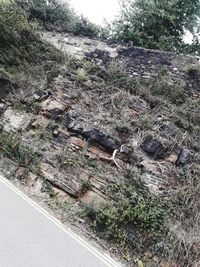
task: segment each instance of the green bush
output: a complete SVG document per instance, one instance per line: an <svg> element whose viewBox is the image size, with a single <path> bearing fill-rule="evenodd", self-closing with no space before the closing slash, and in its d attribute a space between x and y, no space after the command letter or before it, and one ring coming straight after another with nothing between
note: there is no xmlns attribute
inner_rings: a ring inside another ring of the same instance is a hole
<svg viewBox="0 0 200 267"><path fill-rule="evenodd" d="M151 90L153 95L157 95L164 96L169 99L171 103L179 105L184 103L186 101L187 97L184 88L177 84L171 84L158 78L154 80L151 85Z"/></svg>
<svg viewBox="0 0 200 267"><path fill-rule="evenodd" d="M14 65L18 65L26 61L33 63L44 60L45 58L54 59L58 57L59 53L56 53L56 50L49 46L43 43L39 37L36 32L36 27L32 24L28 22L26 14L21 8L14 4L0 6L0 48L1 46L0 55L0 66L5 66L10 67Z"/></svg>
<svg viewBox="0 0 200 267"><path fill-rule="evenodd" d="M90 208L88 211L90 216L92 216L94 221L94 225L97 231L101 232L105 236L108 238L116 239L120 242L124 242L130 229L134 232L136 236L142 234L146 235L145 239L152 243L158 238L160 233L164 227L165 222L167 213L167 205L158 198L152 196L143 186L139 185L117 185L115 184L108 189L110 197L116 201L111 201L110 203L104 204L96 210Z"/></svg>
<svg viewBox="0 0 200 267"><path fill-rule="evenodd" d="M200 4L199 0L184 1L180 0L169 1L167 0L121 0L121 16L112 24L112 32L114 33L114 37L125 42L132 41L134 45L137 45L148 48L181 51L189 51L190 49L184 45L183 38L186 29L195 35L195 31L199 28L198 18L200 13ZM195 45L189 47L193 50L200 47Z"/></svg>
<svg viewBox="0 0 200 267"><path fill-rule="evenodd" d="M20 73L23 68L27 70L38 64L45 64L45 62L50 61L61 62L63 57L62 53L57 50L53 47L42 41L37 33L36 25L28 21L26 12L16 4L12 2L0 5L0 88L0 97L3 98L13 89L13 87L17 88L17 76L19 76L19 72L18 68L20 68Z"/></svg>
<svg viewBox="0 0 200 267"><path fill-rule="evenodd" d="M19 0L17 0L18 5L24 9L28 15L29 20L33 21L35 20L39 21L46 30L55 30L69 32L79 35L79 34L90 37L97 37L102 34L99 27L98 27L85 18L77 16L74 11L70 8L69 4L65 3L64 4L56 0L32 0L25 4Z"/></svg>
<svg viewBox="0 0 200 267"><path fill-rule="evenodd" d="M19 0L17 0L18 5L24 9L27 13L29 18L29 20L37 20L42 23L45 28L54 27L59 27L70 31L74 22L75 15L73 11L69 8L68 4L61 4L57 2L59 1L53 0L48 1L46 0L33 0L29 1L26 3L24 3Z"/></svg>
<svg viewBox="0 0 200 267"><path fill-rule="evenodd" d="M35 163L37 162L38 158L38 156L30 149L22 145L20 140L19 137L12 134L9 134L5 132L1 131L0 134L0 151L2 151L4 155L15 160L19 165L27 168L31 161Z"/></svg>
<svg viewBox="0 0 200 267"><path fill-rule="evenodd" d="M80 17L77 21L74 27L73 33L78 35L82 34L81 35L87 36L91 38L96 37L99 35L99 30L100 30L97 26L92 23L87 19L83 17Z"/></svg>

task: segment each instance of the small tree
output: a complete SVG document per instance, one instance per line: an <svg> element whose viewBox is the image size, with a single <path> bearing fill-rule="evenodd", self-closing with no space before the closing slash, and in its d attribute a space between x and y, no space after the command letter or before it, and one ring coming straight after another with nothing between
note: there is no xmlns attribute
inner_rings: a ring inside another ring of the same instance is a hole
<svg viewBox="0 0 200 267"><path fill-rule="evenodd" d="M41 22L46 28L50 25L54 25L55 26L59 25L63 27L68 30L70 30L71 29L75 19L75 14L69 7L69 6L68 2L62 4L62 3L56 0L30 0L24 1L20 0L16 0L17 3L24 9L25 9L28 14L30 20L35 20L35 19Z"/></svg>
<svg viewBox="0 0 200 267"><path fill-rule="evenodd" d="M167 50L173 50L178 48L183 43L182 38L186 29L194 33L195 27L199 27L198 22L198 17L200 14L200 0L121 0L121 15L119 19L114 22L113 27L115 37L120 40L127 41L131 40L136 45L152 48L159 48Z"/></svg>
<svg viewBox="0 0 200 267"><path fill-rule="evenodd" d="M90 37L98 37L100 34L100 30L101 28L92 23L87 19L77 15L70 5L68 1L52 0L16 0L17 4L25 10L28 15L29 20L35 20L39 22L46 30L56 30L60 31L73 33L77 35L81 34Z"/></svg>

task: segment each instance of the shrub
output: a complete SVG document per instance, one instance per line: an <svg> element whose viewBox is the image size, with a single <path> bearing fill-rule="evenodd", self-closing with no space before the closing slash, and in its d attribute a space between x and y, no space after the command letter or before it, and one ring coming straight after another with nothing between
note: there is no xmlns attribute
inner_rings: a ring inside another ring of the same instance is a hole
<svg viewBox="0 0 200 267"><path fill-rule="evenodd" d="M73 33L79 35L87 36L91 38L97 37L99 34L99 28L95 25L92 23L87 19L83 17L80 17L77 21L74 27Z"/></svg>
<svg viewBox="0 0 200 267"><path fill-rule="evenodd" d="M56 27L60 25L60 28L63 28L67 30L71 30L71 27L74 22L75 15L69 7L68 4L62 4L57 2L59 1L53 0L48 1L46 0L35 0L29 1L26 3L22 2L19 0L17 0L18 5L24 9L28 14L29 18L29 20L37 20L42 23L45 28L54 27L52 26Z"/></svg>
<svg viewBox="0 0 200 267"><path fill-rule="evenodd" d="M4 155L11 158L15 160L19 165L24 167L28 167L31 161L32 161L35 165L38 160L38 156L30 149L22 145L22 144L18 136L1 131L0 134L0 151L3 151Z"/></svg>
<svg viewBox="0 0 200 267"><path fill-rule="evenodd" d="M33 66L38 63L42 63L47 61L52 60L57 62L62 60L63 57L61 53L51 46L47 44L42 41L37 33L37 29L35 24L29 22L27 18L26 12L17 5L12 2L7 5L0 5L0 80L1 90L0 94L2 98L12 89L13 85L17 86L15 77L19 72L18 68L22 69L22 65L27 70Z"/></svg>
<svg viewBox="0 0 200 267"><path fill-rule="evenodd" d="M113 24L112 30L116 39L128 42L128 41L132 41L134 45L139 45L148 48L170 50L183 50L184 45L183 40L183 36L186 29L193 33L199 28L198 18L200 11L200 4L199 0L184 1L180 0L169 1L165 0L121 0L121 15Z"/></svg>
<svg viewBox="0 0 200 267"><path fill-rule="evenodd" d="M173 104L177 104L178 105L183 104L186 100L186 94L184 88L183 88L179 85L175 84L171 84L165 81L162 81L159 77L153 81L151 85L153 95L162 95L168 98Z"/></svg>
<svg viewBox="0 0 200 267"><path fill-rule="evenodd" d="M143 186L138 184L132 185L117 185L115 184L109 188L109 195L116 201L111 201L110 203L104 204L96 210L89 209L89 215L93 217L94 221L94 225L96 229L108 238L116 239L120 242L124 242L127 238L129 232L134 232L135 236L141 235L148 242L153 244L155 240L159 237L161 231L163 230L167 213L167 205L158 198L152 196Z"/></svg>
<svg viewBox="0 0 200 267"><path fill-rule="evenodd" d="M35 0L29 1L25 4L19 0L17 0L18 5L22 7L27 13L30 21L36 20L40 22L46 30L56 30L74 33L74 34L79 35L79 34L90 37L97 37L100 35L104 35L100 32L100 28L95 25L85 18L81 16L81 17L77 16L73 10L70 7L68 3L62 3L56 0Z"/></svg>
<svg viewBox="0 0 200 267"><path fill-rule="evenodd" d="M1 49L0 54L0 65L10 67L14 65L18 65L22 62L27 61L31 63L42 61L46 58L56 59L59 54L56 50L42 42L36 32L36 29L34 25L29 23L27 19L26 14L21 8L14 4L12 4L5 6L0 6L0 45Z"/></svg>
<svg viewBox="0 0 200 267"><path fill-rule="evenodd" d="M193 80L198 84L200 84L200 67L195 67L197 68L193 67L188 69L188 73L189 77Z"/></svg>

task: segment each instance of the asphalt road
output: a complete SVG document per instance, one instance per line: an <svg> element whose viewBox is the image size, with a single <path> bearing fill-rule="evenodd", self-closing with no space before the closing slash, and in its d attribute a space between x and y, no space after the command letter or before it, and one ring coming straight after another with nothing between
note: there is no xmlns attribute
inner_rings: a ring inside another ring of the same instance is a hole
<svg viewBox="0 0 200 267"><path fill-rule="evenodd" d="M72 232L70 230L66 230L59 222L50 216L41 208L17 190L14 186L7 182L4 178L0 176L0 266L7 267L98 267L119 266L109 257L102 254L93 248L86 242L78 237Z"/></svg>

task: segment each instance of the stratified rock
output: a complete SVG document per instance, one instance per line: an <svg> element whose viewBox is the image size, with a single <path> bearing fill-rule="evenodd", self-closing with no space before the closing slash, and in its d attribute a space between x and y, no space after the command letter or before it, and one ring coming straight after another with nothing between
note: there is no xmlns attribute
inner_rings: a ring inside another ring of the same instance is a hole
<svg viewBox="0 0 200 267"><path fill-rule="evenodd" d="M94 142L98 144L107 150L111 152L112 152L117 149L119 149L121 145L120 144L116 139L114 139L110 136L103 133L97 129L93 128L95 129L85 130L83 132L83 137L84 137L88 140L92 142Z"/></svg>
<svg viewBox="0 0 200 267"><path fill-rule="evenodd" d="M143 142L140 147L144 151L150 156L154 157L155 158L160 158L164 157L164 156L166 152L167 151L159 140L155 139L150 135L148 136L147 136Z"/></svg>
<svg viewBox="0 0 200 267"><path fill-rule="evenodd" d="M78 198L82 196L83 192L82 191L82 185L83 181L89 180L91 174L86 170L76 166L75 168L72 167L70 171L66 171L65 169L60 168L60 171L50 164L45 162L42 162L40 166L41 173L45 179L55 187L63 191L69 195L74 198Z"/></svg>
<svg viewBox="0 0 200 267"><path fill-rule="evenodd" d="M180 153L176 162L177 167L178 166L182 166L181 165L183 166L187 164L189 162L190 158L191 155L189 150L187 149L185 149L183 148Z"/></svg>
<svg viewBox="0 0 200 267"><path fill-rule="evenodd" d="M73 119L72 118L69 112L66 114L65 113L64 120L64 125L69 129L73 129L74 125Z"/></svg>
<svg viewBox="0 0 200 267"><path fill-rule="evenodd" d="M86 192L81 199L81 201L84 205L88 205L87 206L92 204L95 209L100 207L101 205L107 203L105 202L109 200L107 199L105 194L104 194L97 188L92 186L91 189Z"/></svg>
<svg viewBox="0 0 200 267"><path fill-rule="evenodd" d="M120 148L121 146L120 142L117 140L108 135L105 134L99 130L95 128L91 129L85 129L83 128L79 125L74 123L72 118L68 112L65 116L64 119L64 123L67 128L72 131L82 136L87 140L90 142L95 143L100 146L107 150L107 151L112 152L115 150Z"/></svg>
<svg viewBox="0 0 200 267"><path fill-rule="evenodd" d="M93 59L97 60L101 60L102 63L105 64L110 60L110 54L109 52L105 50L95 49L94 51L87 53L85 53L85 56L87 60L92 61Z"/></svg>
<svg viewBox="0 0 200 267"><path fill-rule="evenodd" d="M31 120L31 116L28 114L24 112L25 113L21 113L11 109L12 108L10 108L5 111L1 121L3 126L4 130L8 132L12 131L14 132L18 130L26 129L28 126Z"/></svg>
<svg viewBox="0 0 200 267"><path fill-rule="evenodd" d="M57 143L64 145L66 145L68 142L69 138L69 134L67 132L59 131L57 132L59 133L54 134L54 142Z"/></svg>
<svg viewBox="0 0 200 267"><path fill-rule="evenodd" d="M66 105L65 105L57 100L56 100L49 98L45 100L42 104L42 110L48 115L52 116L56 116L62 114L66 109L67 111L68 106Z"/></svg>
<svg viewBox="0 0 200 267"><path fill-rule="evenodd" d="M51 95L53 94L49 91L48 92L40 90L39 90L35 91L35 92L33 96L33 100L36 101L40 101L45 99Z"/></svg>
<svg viewBox="0 0 200 267"><path fill-rule="evenodd" d="M32 127L37 128L46 128L49 123L49 119L46 118L42 116L38 116L32 124Z"/></svg>
<svg viewBox="0 0 200 267"><path fill-rule="evenodd" d="M72 109L67 113L69 114L71 118L76 118L80 116L81 116L82 111L80 110L82 109L77 108L76 109Z"/></svg>
<svg viewBox="0 0 200 267"><path fill-rule="evenodd" d="M162 190L161 189L163 185L164 181L160 176L157 176L153 174L148 173L144 173L141 177L141 179L145 186L149 189L151 193L157 196L161 194L162 194Z"/></svg>
<svg viewBox="0 0 200 267"><path fill-rule="evenodd" d="M166 161L171 163L174 164L175 164L178 158L178 157L177 153L174 152L172 153L165 159Z"/></svg>
<svg viewBox="0 0 200 267"><path fill-rule="evenodd" d="M18 164L11 160L11 159L5 157L1 157L0 155L0 173L6 177L6 178L11 179L12 179L15 173L18 168Z"/></svg>
<svg viewBox="0 0 200 267"><path fill-rule="evenodd" d="M71 181L71 179L62 175L62 174L57 172L52 166L47 163L41 163L41 172L44 178L48 181L54 186L60 189L65 192L71 196L75 198L78 198L79 194L80 186L77 185L75 181Z"/></svg>
<svg viewBox="0 0 200 267"><path fill-rule="evenodd" d="M36 101L41 100L43 98L44 94L42 91L39 90L35 92L33 96L33 99Z"/></svg>
<svg viewBox="0 0 200 267"><path fill-rule="evenodd" d="M123 158L124 161L134 165L138 163L139 163L140 160L139 159L136 153L132 147L130 147L123 145L120 150L121 154L122 154Z"/></svg>
<svg viewBox="0 0 200 267"><path fill-rule="evenodd" d="M152 174L156 176L161 176L161 174L162 174L159 166L156 161L148 159L146 159L142 161L141 164L141 165L143 172L147 172Z"/></svg>

